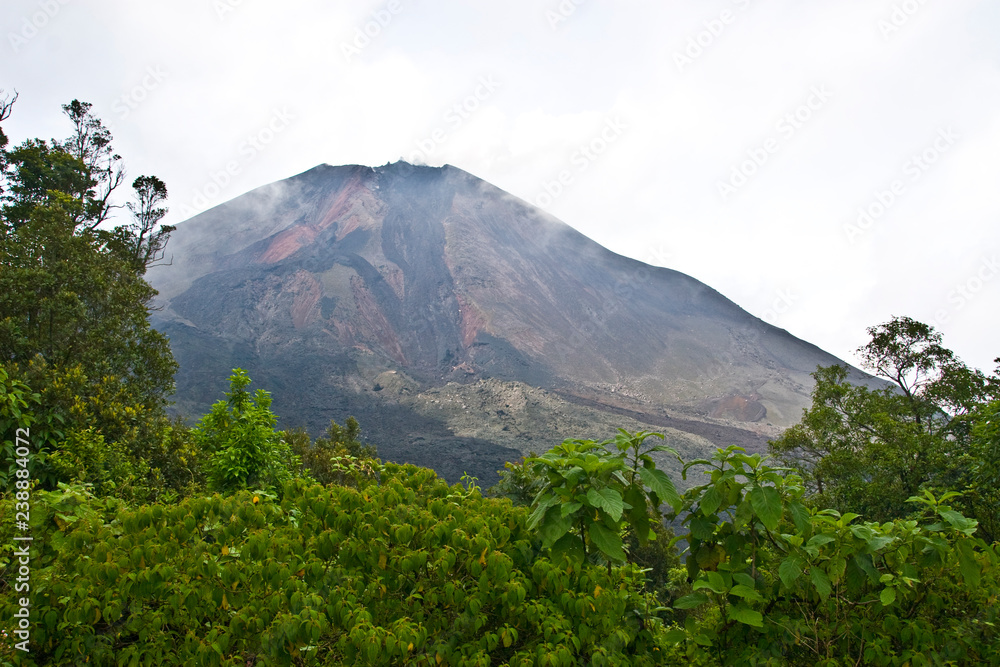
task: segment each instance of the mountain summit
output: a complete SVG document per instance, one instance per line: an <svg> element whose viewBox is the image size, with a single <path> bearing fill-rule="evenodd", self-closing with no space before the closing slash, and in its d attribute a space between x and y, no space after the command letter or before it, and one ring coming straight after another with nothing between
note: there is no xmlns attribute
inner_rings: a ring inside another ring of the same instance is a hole
<svg viewBox="0 0 1000 667"><path fill-rule="evenodd" d="M566 437L606 437L618 426L666 431L674 446L695 456L716 445L740 444L759 451L771 435L797 421L808 402L815 366L839 363L835 357L752 316L714 290L685 274L618 256L540 210L455 167L420 167L401 162L378 167L320 165L297 176L257 189L179 224L170 242L171 265L153 268L147 276L159 292L153 324L169 336L181 369L177 376L177 407L183 414L198 415L221 396L232 368L244 367L259 386L270 390L283 427L305 426L316 436L333 420L355 415L384 458L432 466L453 482L465 471L490 483L503 463L531 450L542 451Z"/></svg>

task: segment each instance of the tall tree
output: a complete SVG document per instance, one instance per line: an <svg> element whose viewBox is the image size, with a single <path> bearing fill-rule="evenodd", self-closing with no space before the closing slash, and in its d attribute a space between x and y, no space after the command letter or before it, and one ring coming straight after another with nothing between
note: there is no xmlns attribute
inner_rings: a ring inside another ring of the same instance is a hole
<svg viewBox="0 0 1000 667"><path fill-rule="evenodd" d="M62 106L63 111L73 124L74 132L60 147L83 164L88 180L86 190L76 193L83 207L84 215L78 222L91 230L107 220L114 207L111 203L111 195L125 181L125 172L122 158L112 148L112 134L92 111L92 104L75 100L68 104Z"/></svg>
<svg viewBox="0 0 1000 667"><path fill-rule="evenodd" d="M176 228L172 226L162 225L157 229L159 222L168 212L168 208L160 206L167 198L167 190L165 184L155 176L140 176L132 183L137 201L126 204L133 215L134 223L130 226L132 239L134 237L133 254L136 265L144 273L147 268L161 260L170 234Z"/></svg>
<svg viewBox="0 0 1000 667"><path fill-rule="evenodd" d="M141 221L113 230L97 229L111 211L110 195L124 176L119 157L111 149L109 133L91 111L91 105L75 101L63 108L74 124L74 134L64 142L31 140L11 151L4 208L0 209L0 361L13 376L26 381L42 400L37 409L49 423L62 425L45 445L54 456L58 449L76 441L91 450L101 441L129 451L137 461L162 448L166 399L173 391L173 375L177 367L164 336L150 327L147 308L156 291L142 278L148 259L161 254L168 232L152 229L162 216L166 187L155 176L138 178L139 200L134 209Z"/></svg>
<svg viewBox="0 0 1000 667"><path fill-rule="evenodd" d="M1 126L0 128L0 199L2 199L7 170L7 152L6 147L9 141ZM17 99L18 95L16 90L12 97L4 96L2 88L0 91L0 123L6 121L11 115L13 106Z"/></svg>
<svg viewBox="0 0 1000 667"><path fill-rule="evenodd" d="M771 443L771 450L784 462L800 470L821 503L838 510L858 512L871 519L883 521L905 515L911 510L906 501L924 486L956 488L962 484L963 469L959 462L969 445L971 413L996 390L995 380L967 366L941 344L941 335L930 326L906 317L897 317L887 323L869 328L870 342L858 350L863 367L890 383L875 389L849 383L847 369L840 366L819 368L813 376L816 380L811 407L805 411L802 421Z"/></svg>
<svg viewBox="0 0 1000 667"><path fill-rule="evenodd" d="M93 230L106 221L116 207L111 200L113 193L124 182L125 174L122 158L113 150L111 133L93 112L91 104L75 100L61 107L73 126L73 133L64 141L31 139L9 152L8 191L5 196L4 216L7 224L16 227L24 222L34 207L50 201L58 192L77 200L78 206L65 208L80 229Z"/></svg>

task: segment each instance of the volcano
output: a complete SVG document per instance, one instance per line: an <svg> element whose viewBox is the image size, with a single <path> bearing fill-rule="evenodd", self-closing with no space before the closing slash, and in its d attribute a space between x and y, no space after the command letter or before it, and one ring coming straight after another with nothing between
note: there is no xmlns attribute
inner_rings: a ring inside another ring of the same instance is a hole
<svg viewBox="0 0 1000 667"><path fill-rule="evenodd" d="M382 458L432 467L453 483L465 472L491 484L505 461L547 449L567 437L605 438L618 427L659 431L688 459L731 444L762 452L768 439L798 420L809 399L815 367L842 363L830 354L752 316L713 289L687 275L617 255L531 205L454 166L426 167L399 162L380 167L320 165L296 176L257 189L178 224L167 249L172 263L149 270L148 279L159 292L151 320L168 337L179 364L175 410L196 419L223 395L232 368L246 368L257 387L271 391L282 428L304 426L315 436L353 414Z"/></svg>

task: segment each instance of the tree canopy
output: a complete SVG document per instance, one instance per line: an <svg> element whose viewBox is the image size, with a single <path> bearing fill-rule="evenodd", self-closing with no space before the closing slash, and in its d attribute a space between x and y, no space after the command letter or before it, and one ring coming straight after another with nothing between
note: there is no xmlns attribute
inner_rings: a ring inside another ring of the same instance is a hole
<svg viewBox="0 0 1000 667"><path fill-rule="evenodd" d="M95 475L127 463L136 478L148 475L139 461L164 448L165 409L177 367L165 337L150 326L147 313L155 291L142 277L147 265L161 257L170 229L156 226L164 212L165 185L154 176L136 178L137 202L131 207L136 222L109 229L102 227L118 207L111 198L125 178L122 158L113 151L111 134L94 113L90 104L75 100L62 107L73 129L66 140L29 139L9 151L3 146L2 203L0 214L0 359L11 375L25 381L38 395L38 420L49 425L42 454L35 460L38 478L52 485L61 475L47 455L63 449L64 470L95 468ZM96 435L121 454L108 461L97 455ZM0 118L10 117L14 99L3 102ZM78 452L66 458L67 447Z"/></svg>

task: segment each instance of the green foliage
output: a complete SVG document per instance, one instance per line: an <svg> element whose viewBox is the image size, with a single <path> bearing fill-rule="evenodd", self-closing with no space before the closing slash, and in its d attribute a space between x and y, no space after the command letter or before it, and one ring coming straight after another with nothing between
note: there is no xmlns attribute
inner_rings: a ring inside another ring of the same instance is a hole
<svg viewBox="0 0 1000 667"><path fill-rule="evenodd" d="M201 419L194 431L195 442L209 455L208 478L211 488L225 492L242 489L276 489L289 479L301 463L279 432L274 431L278 418L270 411L271 399L269 393L260 388L251 396L246 388L252 382L244 370L236 368L230 379L230 391L226 393L227 400L215 403L210 412Z"/></svg>
<svg viewBox="0 0 1000 667"><path fill-rule="evenodd" d="M10 378L5 369L0 366L0 445L3 461L7 463L0 470L0 489L7 489L9 481L14 478L15 471L18 467L16 463L16 439L21 431L29 431L33 421L29 406L38 402L38 395L30 393L30 387L16 379Z"/></svg>
<svg viewBox="0 0 1000 667"><path fill-rule="evenodd" d="M61 481L92 482L97 493L149 499L184 476L178 460L191 452L166 449L163 443L180 444L165 415L166 398L173 390L174 361L165 337L149 327L147 306L156 292L143 280L132 250L155 237L160 253L167 237L154 229L166 189L156 177L140 177L136 182L142 204L132 210L146 222L145 238L129 225L115 230L98 229L114 208L109 197L125 178L120 157L112 150L110 133L91 111L91 105L74 100L62 108L74 130L66 141L29 140L3 155L3 206L0 212L0 353L8 375L29 386L38 399L29 407L34 422L32 443L39 448L32 460L32 475L48 490ZM0 121L9 116L10 104L1 104ZM0 469L7 470L12 462L5 456Z"/></svg>
<svg viewBox="0 0 1000 667"><path fill-rule="evenodd" d="M721 664L864 664L877 665L922 664L996 664L1000 659L997 597L1000 586L1000 567L997 551L975 536L976 524L946 504L955 494L936 497L929 492L909 500L922 506L922 520L859 523L857 514L807 508L801 501L804 490L798 477L767 465L759 455L750 456L735 446L706 461L693 461L685 467L706 466L710 481L685 493L683 506L689 551L686 561L693 592L674 603L678 609L697 610L701 617L688 617L685 631L677 629L672 636L691 654L717 660Z"/></svg>
<svg viewBox="0 0 1000 667"><path fill-rule="evenodd" d="M374 479L376 475L372 464L377 462L377 450L375 446L361 442L361 427L353 416L349 416L342 427L332 420L324 436L316 439L311 445L308 433L302 429L282 432L281 437L291 450L301 461L303 471L322 484L358 485L360 479Z"/></svg>
<svg viewBox="0 0 1000 667"><path fill-rule="evenodd" d="M65 370L50 367L39 355L20 374L29 385L39 391L32 393L28 412L32 421L31 439L33 450L30 466L32 479L38 480L43 489L54 489L59 482L94 484L94 493L138 501L150 501L165 492L177 493L202 481L199 471L202 455L190 436L190 430L177 420L170 422L160 408L134 403L126 386L109 376L92 383L78 366ZM14 465L9 451L4 451L5 471Z"/></svg>
<svg viewBox="0 0 1000 667"><path fill-rule="evenodd" d="M965 491L956 502L979 520L979 532L985 540L995 542L1000 540L1000 399L982 405L973 415L969 453L964 459L967 473Z"/></svg>
<svg viewBox="0 0 1000 667"><path fill-rule="evenodd" d="M334 485L323 487L296 479L284 484L281 501L248 492L128 509L88 495L84 488L67 488L35 497L37 555L33 562L32 653L22 656L23 665L134 664L193 665L661 665L669 652L662 626L642 620L647 600L639 591L643 577L635 567L618 568L610 575L602 568L584 564L571 571L537 555L532 533L525 528L526 510L443 483L429 470L386 463L381 484L361 490ZM12 618L14 594L0 588L0 618ZM0 544L11 544L6 506ZM7 581L11 560L0 561Z"/></svg>
<svg viewBox="0 0 1000 667"><path fill-rule="evenodd" d="M606 561L610 572L612 563L625 562L622 534L628 527L643 546L651 536L651 513L658 520L660 503L668 501L676 510L680 500L672 481L655 466L651 453L664 451L676 454L671 448L661 445L644 448L644 441L651 436L664 437L659 434L641 432L633 435L621 429L616 439L598 443L591 440L567 440L539 457L529 460L536 475L543 476L546 481L534 500L528 527L538 530L544 548L551 550L553 559L558 561L564 556L575 562L587 559L588 550ZM607 448L614 444L617 454Z"/></svg>
<svg viewBox="0 0 1000 667"><path fill-rule="evenodd" d="M895 318L889 323L868 329L872 340L859 350L864 366L893 384L877 390L851 384L845 367L835 366L817 369L811 409L805 410L802 421L771 443L771 450L782 462L799 470L813 496L811 502L817 506L856 512L879 522L903 517L912 511L906 500L926 488L957 488L967 467L964 455L969 445L969 414L997 388L997 380L965 366L951 352L940 346L941 336L930 327L908 318Z"/></svg>
<svg viewBox="0 0 1000 667"><path fill-rule="evenodd" d="M515 461L506 463L503 470L498 471L499 479L495 485L487 490L487 495L509 499L517 506L530 506L545 482L544 478L534 472L531 460L539 457L536 452L530 451L527 456Z"/></svg>

